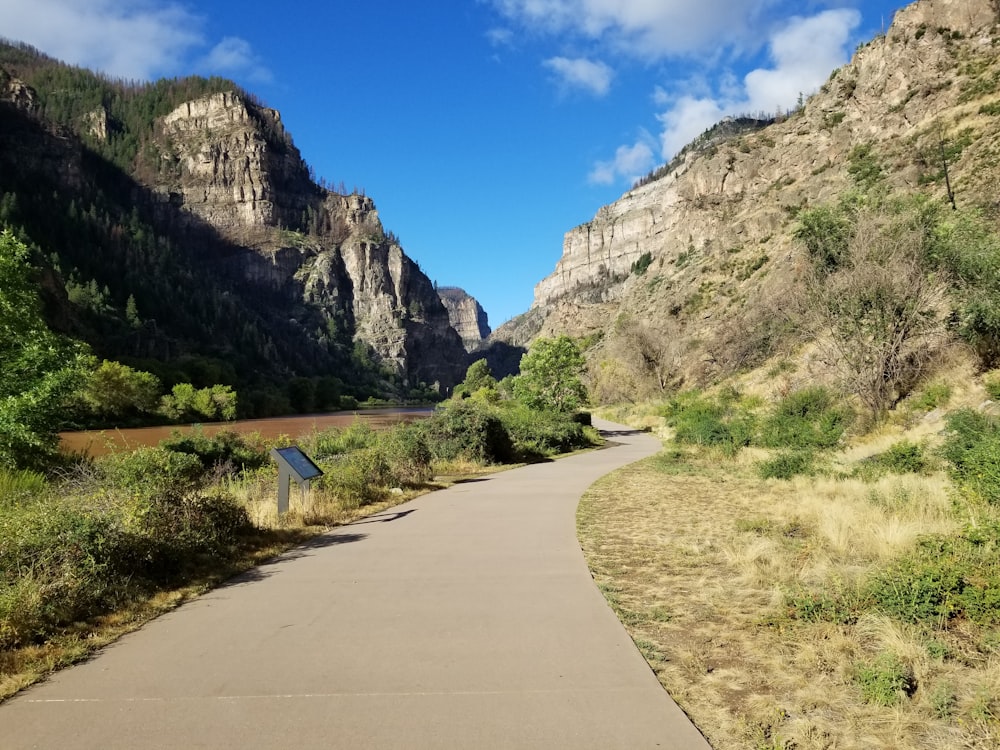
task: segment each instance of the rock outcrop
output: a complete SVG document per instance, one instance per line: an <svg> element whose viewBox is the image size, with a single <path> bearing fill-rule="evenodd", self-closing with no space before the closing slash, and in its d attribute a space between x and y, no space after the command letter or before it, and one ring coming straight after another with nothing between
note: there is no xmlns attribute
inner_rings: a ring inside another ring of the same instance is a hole
<svg viewBox="0 0 1000 750"><path fill-rule="evenodd" d="M336 325L350 325L356 338L371 347L379 361L397 371L410 386L422 382L447 388L462 379L464 360L463 345L431 283L393 237L384 230L373 201L362 194L343 195L321 188L310 179L305 163L283 127L278 111L258 106L237 92L222 92L183 104L160 121L157 130L161 164L155 186L163 204L182 210L199 223L207 223L244 251L226 259L226 264L243 275L246 280L282 292L290 303L304 303Z"/></svg>
<svg viewBox="0 0 1000 750"><path fill-rule="evenodd" d="M800 110L760 130L706 141L703 147L688 148L659 179L628 191L620 200L599 210L593 220L566 233L562 256L552 274L537 284L528 329L545 336L557 332L614 336L616 331L638 323L677 344L679 377L705 380L742 364L727 355L764 330L757 323L770 315L763 306L781 301L793 279L799 251L792 235L798 211L834 200L855 183L860 165L875 165L894 189L945 195L940 152L947 147L952 185L958 200L996 206L1000 187L991 150L1000 133L1000 61L994 51L1000 43L998 5L994 0L921 0L898 12L889 31L858 50ZM508 335L523 334L526 326L508 327Z"/></svg>
<svg viewBox="0 0 1000 750"><path fill-rule="evenodd" d="M439 287L437 292L448 313L452 326L458 333L461 338L466 351L471 352L479 348L484 340L488 338L491 332L488 322L488 316L477 300L461 289L456 287Z"/></svg>

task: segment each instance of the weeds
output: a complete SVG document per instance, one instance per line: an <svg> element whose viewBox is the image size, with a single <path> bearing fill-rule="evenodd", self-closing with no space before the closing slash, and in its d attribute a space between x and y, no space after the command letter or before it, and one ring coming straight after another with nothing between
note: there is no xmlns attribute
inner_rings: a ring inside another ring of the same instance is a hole
<svg viewBox="0 0 1000 750"><path fill-rule="evenodd" d="M810 474L816 455L811 451L781 451L773 457L758 464L757 471L761 479L772 479L787 480L797 475Z"/></svg>
<svg viewBox="0 0 1000 750"><path fill-rule="evenodd" d="M911 696L917 687L911 670L894 653L882 653L873 660L859 665L855 678L860 688L865 702L886 707L896 705Z"/></svg>

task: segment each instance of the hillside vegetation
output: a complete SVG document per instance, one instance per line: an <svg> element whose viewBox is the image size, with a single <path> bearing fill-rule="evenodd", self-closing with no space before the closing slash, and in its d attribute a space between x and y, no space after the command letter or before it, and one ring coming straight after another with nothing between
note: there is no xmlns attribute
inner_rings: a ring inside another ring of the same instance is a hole
<svg viewBox="0 0 1000 750"><path fill-rule="evenodd" d="M249 417L333 409L369 398L426 399L435 396L417 376L377 350L371 331L363 330L339 249L354 234L388 254L395 248L411 275L402 286L412 293L387 323L404 341L432 318L442 353L461 352L457 334L446 340L447 318L427 281L378 222L373 206L362 195L316 181L274 112L229 80L192 77L143 83L115 80L56 61L25 45L0 42L0 229L10 229L30 250L48 324L59 332L87 342L97 357L155 375L168 393L179 382L202 388L223 385L240 391L239 414ZM200 216L183 193L200 185L182 155L188 146L229 159L229 133L204 120L191 123L191 132L167 132L166 116L182 105L216 95L246 116L241 126L258 161L253 176L269 199L255 201L261 213L243 221L238 186L217 185L223 202L210 217ZM319 290L308 290L302 264L324 254L333 256ZM466 362L425 365L420 373L436 372L445 391ZM359 226L348 226L349 213L357 214ZM325 287L333 287L330 299L320 298Z"/></svg>
<svg viewBox="0 0 1000 750"><path fill-rule="evenodd" d="M268 451L289 444L289 436L268 442L257 436L232 433L176 435L156 447L117 451L100 458L51 458L43 438L28 446L22 434L14 448L35 448L50 459L29 469L17 467L6 441L13 407L0 398L0 564L0 700L54 668L76 660L140 623L236 573L324 530L382 510L457 479L597 445L599 440L584 417L575 413L582 390L577 372L583 360L568 338L538 342L525 359L525 375L497 383L483 360L471 366L455 397L426 419L376 432L364 423L298 436L298 443L325 472L307 493L293 492L291 511L279 517L275 501L278 471ZM39 409L54 409L62 392L39 385L33 395ZM58 371L54 382L61 386L73 373Z"/></svg>
<svg viewBox="0 0 1000 750"><path fill-rule="evenodd" d="M512 328L522 340L537 331L571 333L585 348L591 399L606 406L602 415L655 431L666 441L664 453L600 481L582 501L578 518L580 537L596 581L666 688L719 750L831 748L996 748L1000 743L1000 258L996 144L1000 135L1000 12L993 2L921 0L900 12L887 34L872 41L787 120L690 150L568 237L557 272L536 288L536 306Z"/></svg>

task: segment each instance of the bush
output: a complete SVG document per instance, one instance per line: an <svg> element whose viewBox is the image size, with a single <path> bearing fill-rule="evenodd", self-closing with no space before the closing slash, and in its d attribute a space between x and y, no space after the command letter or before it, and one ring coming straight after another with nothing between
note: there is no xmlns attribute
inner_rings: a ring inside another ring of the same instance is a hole
<svg viewBox="0 0 1000 750"><path fill-rule="evenodd" d="M883 453L873 457L873 463L889 472L898 474L915 473L921 473L927 469L927 461L923 445L904 440L896 443Z"/></svg>
<svg viewBox="0 0 1000 750"><path fill-rule="evenodd" d="M830 448L838 444L850 421L850 413L844 408L835 406L833 397L827 389L817 386L795 392L782 399L761 426L759 443L765 447L782 448Z"/></svg>
<svg viewBox="0 0 1000 750"><path fill-rule="evenodd" d="M389 466L389 474L392 484L396 486L418 485L431 479L433 474L431 469L432 455L423 432L418 425L406 424L396 427L379 435L377 446L384 456Z"/></svg>
<svg viewBox="0 0 1000 750"><path fill-rule="evenodd" d="M868 584L868 592L875 606L882 611L905 622L942 625L952 619L962 617L981 625L992 626L1000 623L1000 524L995 523L970 527L956 537L929 537L921 540L917 550L872 576Z"/></svg>
<svg viewBox="0 0 1000 750"><path fill-rule="evenodd" d="M913 397L910 403L910 407L915 410L928 412L945 404L949 401L952 395L952 389L948 384L941 382L935 382L928 385L918 394Z"/></svg>
<svg viewBox="0 0 1000 750"><path fill-rule="evenodd" d="M787 480L797 475L810 473L814 459L814 454L810 451L782 451L770 459L759 463L757 469L758 475L763 479L776 479Z"/></svg>
<svg viewBox="0 0 1000 750"><path fill-rule="evenodd" d="M196 429L186 435L175 431L169 439L160 442L160 448L197 457L205 470L220 466L227 466L239 471L253 470L267 464L269 460L268 454L262 447L251 444L246 437L232 431L221 431L213 437L207 437L202 430Z"/></svg>
<svg viewBox="0 0 1000 750"><path fill-rule="evenodd" d="M499 416L512 442L513 452L524 461L567 452L589 444L583 425L576 421L575 415L546 411L536 411L519 404L514 404L499 411Z"/></svg>
<svg viewBox="0 0 1000 750"><path fill-rule="evenodd" d="M886 651L872 661L858 666L855 678L861 689L865 702L886 707L896 705L915 692L916 684L912 671L906 667L897 655Z"/></svg>
<svg viewBox="0 0 1000 750"><path fill-rule="evenodd" d="M204 467L199 456L174 451L161 447L144 447L130 453L114 453L98 459L97 467L108 487L147 496L162 493L180 495L192 491L204 483Z"/></svg>
<svg viewBox="0 0 1000 750"><path fill-rule="evenodd" d="M991 504L1000 504L1000 434L983 440L970 449L964 456L962 460L961 478L963 486Z"/></svg>
<svg viewBox="0 0 1000 750"><path fill-rule="evenodd" d="M674 428L676 440L680 443L718 447L731 454L750 444L754 433L755 425L753 416L739 411L734 398L727 399L727 403L717 402L704 397L696 392L690 392L672 399L662 411L668 425Z"/></svg>
<svg viewBox="0 0 1000 750"><path fill-rule="evenodd" d="M38 473L26 470L21 471L4 469L0 466L0 510L6 506L11 506L23 503L43 493L47 486L44 476Z"/></svg>
<svg viewBox="0 0 1000 750"><path fill-rule="evenodd" d="M313 433L304 443L313 456L318 459L324 459L337 455L346 454L358 449L370 447L375 444L378 438L377 434L367 422L359 419L346 428L332 428L319 432Z"/></svg>
<svg viewBox="0 0 1000 750"><path fill-rule="evenodd" d="M959 485L991 503L1000 503L1000 425L995 418L966 409L952 413L947 420L949 433L942 448L942 454L952 465L952 476Z"/></svg>
<svg viewBox="0 0 1000 750"><path fill-rule="evenodd" d="M914 623L942 623L954 615L957 598L963 587L961 572L949 559L928 559L924 556L912 556L899 561L888 568L874 574L869 584L869 590L876 608L887 614L905 622Z"/></svg>
<svg viewBox="0 0 1000 750"><path fill-rule="evenodd" d="M319 481L321 487L333 492L345 508L355 508L371 504L383 498L392 478L392 471L386 458L377 448L369 447L359 449L340 458L323 476Z"/></svg>
<svg viewBox="0 0 1000 750"><path fill-rule="evenodd" d="M984 386L991 400L1000 401L1000 374L995 374L991 376L983 379Z"/></svg>
<svg viewBox="0 0 1000 750"><path fill-rule="evenodd" d="M245 509L222 493L200 493L176 494L172 492L162 492L146 498L145 504L137 508L142 527L138 534L147 536L148 546L145 550L145 565L139 568L151 580L158 582L169 581L197 562L196 556L201 554L225 555L240 535L252 527Z"/></svg>
<svg viewBox="0 0 1000 750"><path fill-rule="evenodd" d="M484 464L512 461L514 453L511 438L495 410L487 404L468 400L450 404L440 409L431 417L419 423L434 459L451 460L462 458Z"/></svg>
<svg viewBox="0 0 1000 750"><path fill-rule="evenodd" d="M251 527L244 509L222 495L192 493L184 496L164 492L125 497L120 493L104 491L87 498L51 498L0 513L0 649L23 645L42 639L59 626L111 610L138 594L146 593L159 584L178 582L199 565L199 555L228 556L239 535Z"/></svg>

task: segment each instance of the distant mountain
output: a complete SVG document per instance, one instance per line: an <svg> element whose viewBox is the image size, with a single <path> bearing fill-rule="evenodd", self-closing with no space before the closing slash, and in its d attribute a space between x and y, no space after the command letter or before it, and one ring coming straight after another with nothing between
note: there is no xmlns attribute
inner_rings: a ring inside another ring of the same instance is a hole
<svg viewBox="0 0 1000 750"><path fill-rule="evenodd" d="M456 287L439 287L437 291L440 298L448 312L452 325L460 335L467 351L471 352L480 347L482 343L491 333L487 315L477 300L461 289Z"/></svg>
<svg viewBox="0 0 1000 750"><path fill-rule="evenodd" d="M798 111L770 122L733 120L721 124L687 147L673 163L657 171L583 225L566 233L562 256L552 274L537 284L532 309L494 332L490 341L522 346L537 336L568 332L587 344L593 383L605 379L635 394L673 384L706 385L758 365L773 355L802 344L802 332L789 325L788 310L800 282L804 249L794 237L803 211L834 202L876 173L892 194L922 194L947 207L950 189L959 207L979 207L988 221L996 222L1000 205L1000 55L1000 10L993 0L920 0L898 12L889 32L858 49L852 61L837 71Z"/></svg>
<svg viewBox="0 0 1000 750"><path fill-rule="evenodd" d="M428 387L446 390L463 378L465 350L432 284L382 224L371 198L316 182L277 113L227 79L187 78L140 84L114 80L58 62L25 45L0 43L0 223L16 228L39 249L39 261L51 269L44 278L50 318L54 326L88 341L98 354L152 370L166 381L223 382L238 386L251 413L262 414L324 405L322 396L302 399L301 392L404 396Z"/></svg>

